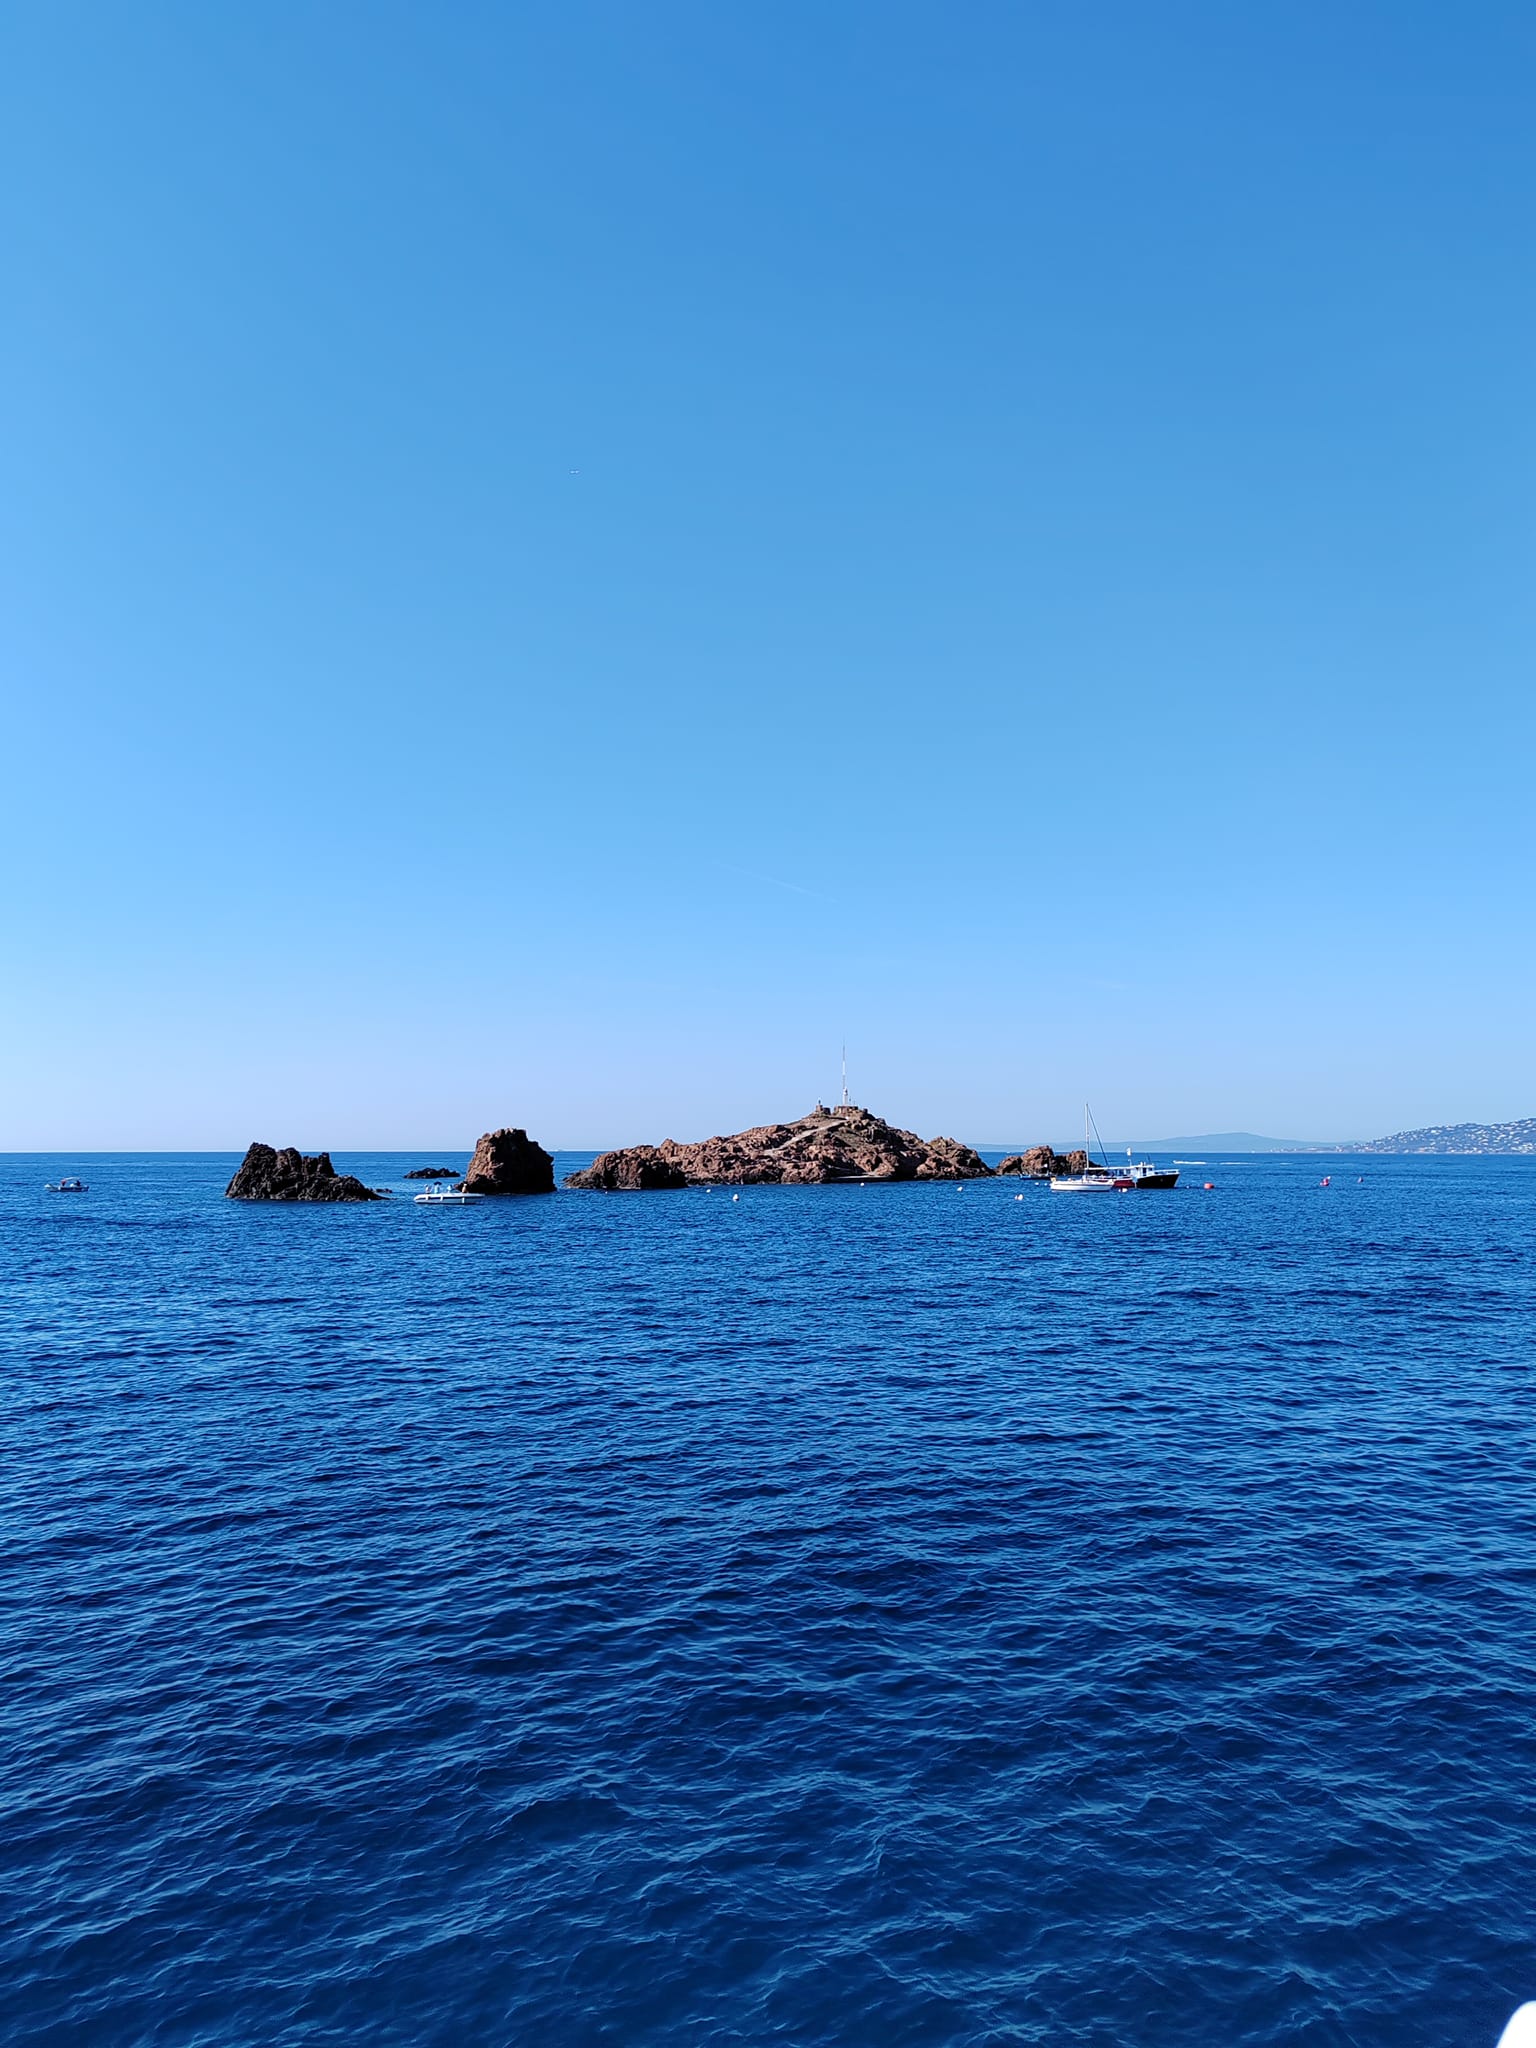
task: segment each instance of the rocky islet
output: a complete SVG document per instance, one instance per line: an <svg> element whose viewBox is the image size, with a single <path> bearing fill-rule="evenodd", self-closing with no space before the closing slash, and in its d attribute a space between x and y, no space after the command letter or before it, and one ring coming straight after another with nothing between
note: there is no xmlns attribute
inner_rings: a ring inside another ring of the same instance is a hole
<svg viewBox="0 0 1536 2048"><path fill-rule="evenodd" d="M1010 1155L1000 1162L996 1170L999 1176L1014 1175L1038 1178L1079 1175L1087 1171L1088 1157L1086 1150L1079 1149L1062 1155L1047 1145L1037 1145L1020 1154Z"/></svg>
<svg viewBox="0 0 1536 2048"><path fill-rule="evenodd" d="M610 1191L713 1185L793 1185L989 1178L992 1171L974 1149L946 1136L926 1141L857 1106L818 1107L793 1122L773 1124L693 1143L668 1140L659 1145L623 1148L600 1155L591 1167L565 1177L568 1188Z"/></svg>
<svg viewBox="0 0 1536 2048"><path fill-rule="evenodd" d="M261 1142L252 1143L226 1189L226 1197L250 1201L283 1201L325 1203L380 1200L380 1195L350 1174L338 1174L327 1151L306 1157L295 1147L276 1148Z"/></svg>
<svg viewBox="0 0 1536 2048"><path fill-rule="evenodd" d="M510 1195L554 1192L555 1186L553 1156L529 1137L525 1129L505 1127L480 1136L462 1185L469 1194Z"/></svg>

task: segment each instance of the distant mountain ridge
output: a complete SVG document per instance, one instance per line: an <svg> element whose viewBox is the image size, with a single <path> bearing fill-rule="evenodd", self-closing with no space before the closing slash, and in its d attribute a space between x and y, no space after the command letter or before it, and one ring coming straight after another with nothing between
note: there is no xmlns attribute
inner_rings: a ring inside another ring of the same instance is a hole
<svg viewBox="0 0 1536 2048"><path fill-rule="evenodd" d="M1299 1153L1340 1149L1333 1141L1281 1140L1249 1132L1227 1132L1168 1138L1157 1140L1117 1141L1105 1149L1123 1151L1130 1141L1134 1150L1157 1153L1194 1151L1198 1149L1244 1153L1274 1152L1279 1153Z"/></svg>
<svg viewBox="0 0 1536 2048"><path fill-rule="evenodd" d="M1193 1152L1283 1153L1330 1152L1351 1148L1332 1141L1281 1140L1248 1132L1226 1132L1147 1140L1126 1140L1122 1138L1103 1141L1106 1154L1124 1153L1128 1146L1139 1155ZM983 1152L1017 1152L1024 1148L1019 1144L1006 1145L987 1143L978 1148ZM1070 1143L1081 1144L1080 1137ZM1064 1144L1057 1149L1071 1149Z"/></svg>
<svg viewBox="0 0 1536 2048"><path fill-rule="evenodd" d="M1536 1117L1495 1124L1470 1123L1413 1130L1370 1141L1360 1141L1338 1148L1352 1152L1474 1155L1489 1154L1536 1154Z"/></svg>

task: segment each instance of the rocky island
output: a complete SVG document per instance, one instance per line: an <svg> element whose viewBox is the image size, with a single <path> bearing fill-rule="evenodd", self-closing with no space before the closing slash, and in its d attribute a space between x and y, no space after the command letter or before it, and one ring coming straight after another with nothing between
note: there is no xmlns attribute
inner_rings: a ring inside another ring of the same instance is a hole
<svg viewBox="0 0 1536 2048"><path fill-rule="evenodd" d="M446 1179L455 1180L461 1177L459 1169L442 1166L428 1166L409 1170L402 1177L407 1180L435 1180Z"/></svg>
<svg viewBox="0 0 1536 2048"><path fill-rule="evenodd" d="M533 1194L555 1191L553 1156L532 1140L522 1128L504 1128L480 1136L462 1185L465 1192L484 1195Z"/></svg>
<svg viewBox="0 0 1536 2048"><path fill-rule="evenodd" d="M241 1164L226 1189L226 1197L245 1200L328 1202L380 1200L380 1195L353 1176L337 1173L327 1152L307 1157L292 1146L279 1150L260 1142L251 1144Z"/></svg>
<svg viewBox="0 0 1536 2048"><path fill-rule="evenodd" d="M996 1170L999 1175L1020 1175L1039 1178L1077 1176L1086 1172L1088 1161L1087 1151L1080 1149L1064 1155L1056 1152L1048 1145L1037 1145L1023 1153L1010 1156L1001 1161Z"/></svg>
<svg viewBox="0 0 1536 2048"><path fill-rule="evenodd" d="M831 1109L821 1106L795 1121L684 1144L669 1139L658 1146L636 1146L603 1153L588 1169L566 1176L567 1187L609 1191L678 1188L703 1185L796 1184L954 1180L989 1177L991 1170L974 1150L946 1136L927 1141L885 1122L868 1110L850 1105Z"/></svg>

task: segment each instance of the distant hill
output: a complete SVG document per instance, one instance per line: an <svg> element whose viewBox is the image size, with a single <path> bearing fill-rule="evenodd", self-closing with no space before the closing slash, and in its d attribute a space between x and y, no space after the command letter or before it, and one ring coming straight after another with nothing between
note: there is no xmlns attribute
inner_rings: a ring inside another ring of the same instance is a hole
<svg viewBox="0 0 1536 2048"><path fill-rule="evenodd" d="M1536 1118L1493 1124L1463 1124L1408 1131L1371 1141L1358 1142L1339 1148L1352 1152L1391 1154L1515 1155L1536 1153Z"/></svg>
<svg viewBox="0 0 1536 2048"><path fill-rule="evenodd" d="M1208 1151L1221 1151L1243 1153L1298 1153L1339 1149L1335 1143L1324 1141L1281 1140L1248 1132L1221 1133L1148 1140L1132 1141L1132 1149L1154 1153ZM1107 1148L1123 1150L1128 1141L1120 1140L1117 1145Z"/></svg>
<svg viewBox="0 0 1536 2048"><path fill-rule="evenodd" d="M1229 1132L1148 1140L1105 1139L1104 1148L1107 1154L1124 1153L1128 1143L1137 1154L1200 1153L1204 1152L1275 1153L1329 1152L1358 1148L1342 1146L1334 1142L1281 1140L1246 1132ZM1025 1149L1021 1143L1009 1145L988 1144L978 1148L984 1152L1016 1152ZM1057 1148L1068 1150L1082 1142L1079 1136Z"/></svg>

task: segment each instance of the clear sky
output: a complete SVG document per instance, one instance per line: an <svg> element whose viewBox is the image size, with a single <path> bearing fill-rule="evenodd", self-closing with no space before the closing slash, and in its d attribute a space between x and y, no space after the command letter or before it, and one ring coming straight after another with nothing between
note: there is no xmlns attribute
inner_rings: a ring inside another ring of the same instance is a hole
<svg viewBox="0 0 1536 2048"><path fill-rule="evenodd" d="M462 1146L502 1121L564 1146L686 1136L797 1113L836 1091L844 1038L854 1095L900 1123L982 1142L1072 1134L1087 1095L1106 1134L1240 1128L1312 1138L1536 1113L1532 601L1536 14L1486 0L1078 0L545 4L11 0L0 36L1 781L0 1147Z"/></svg>

